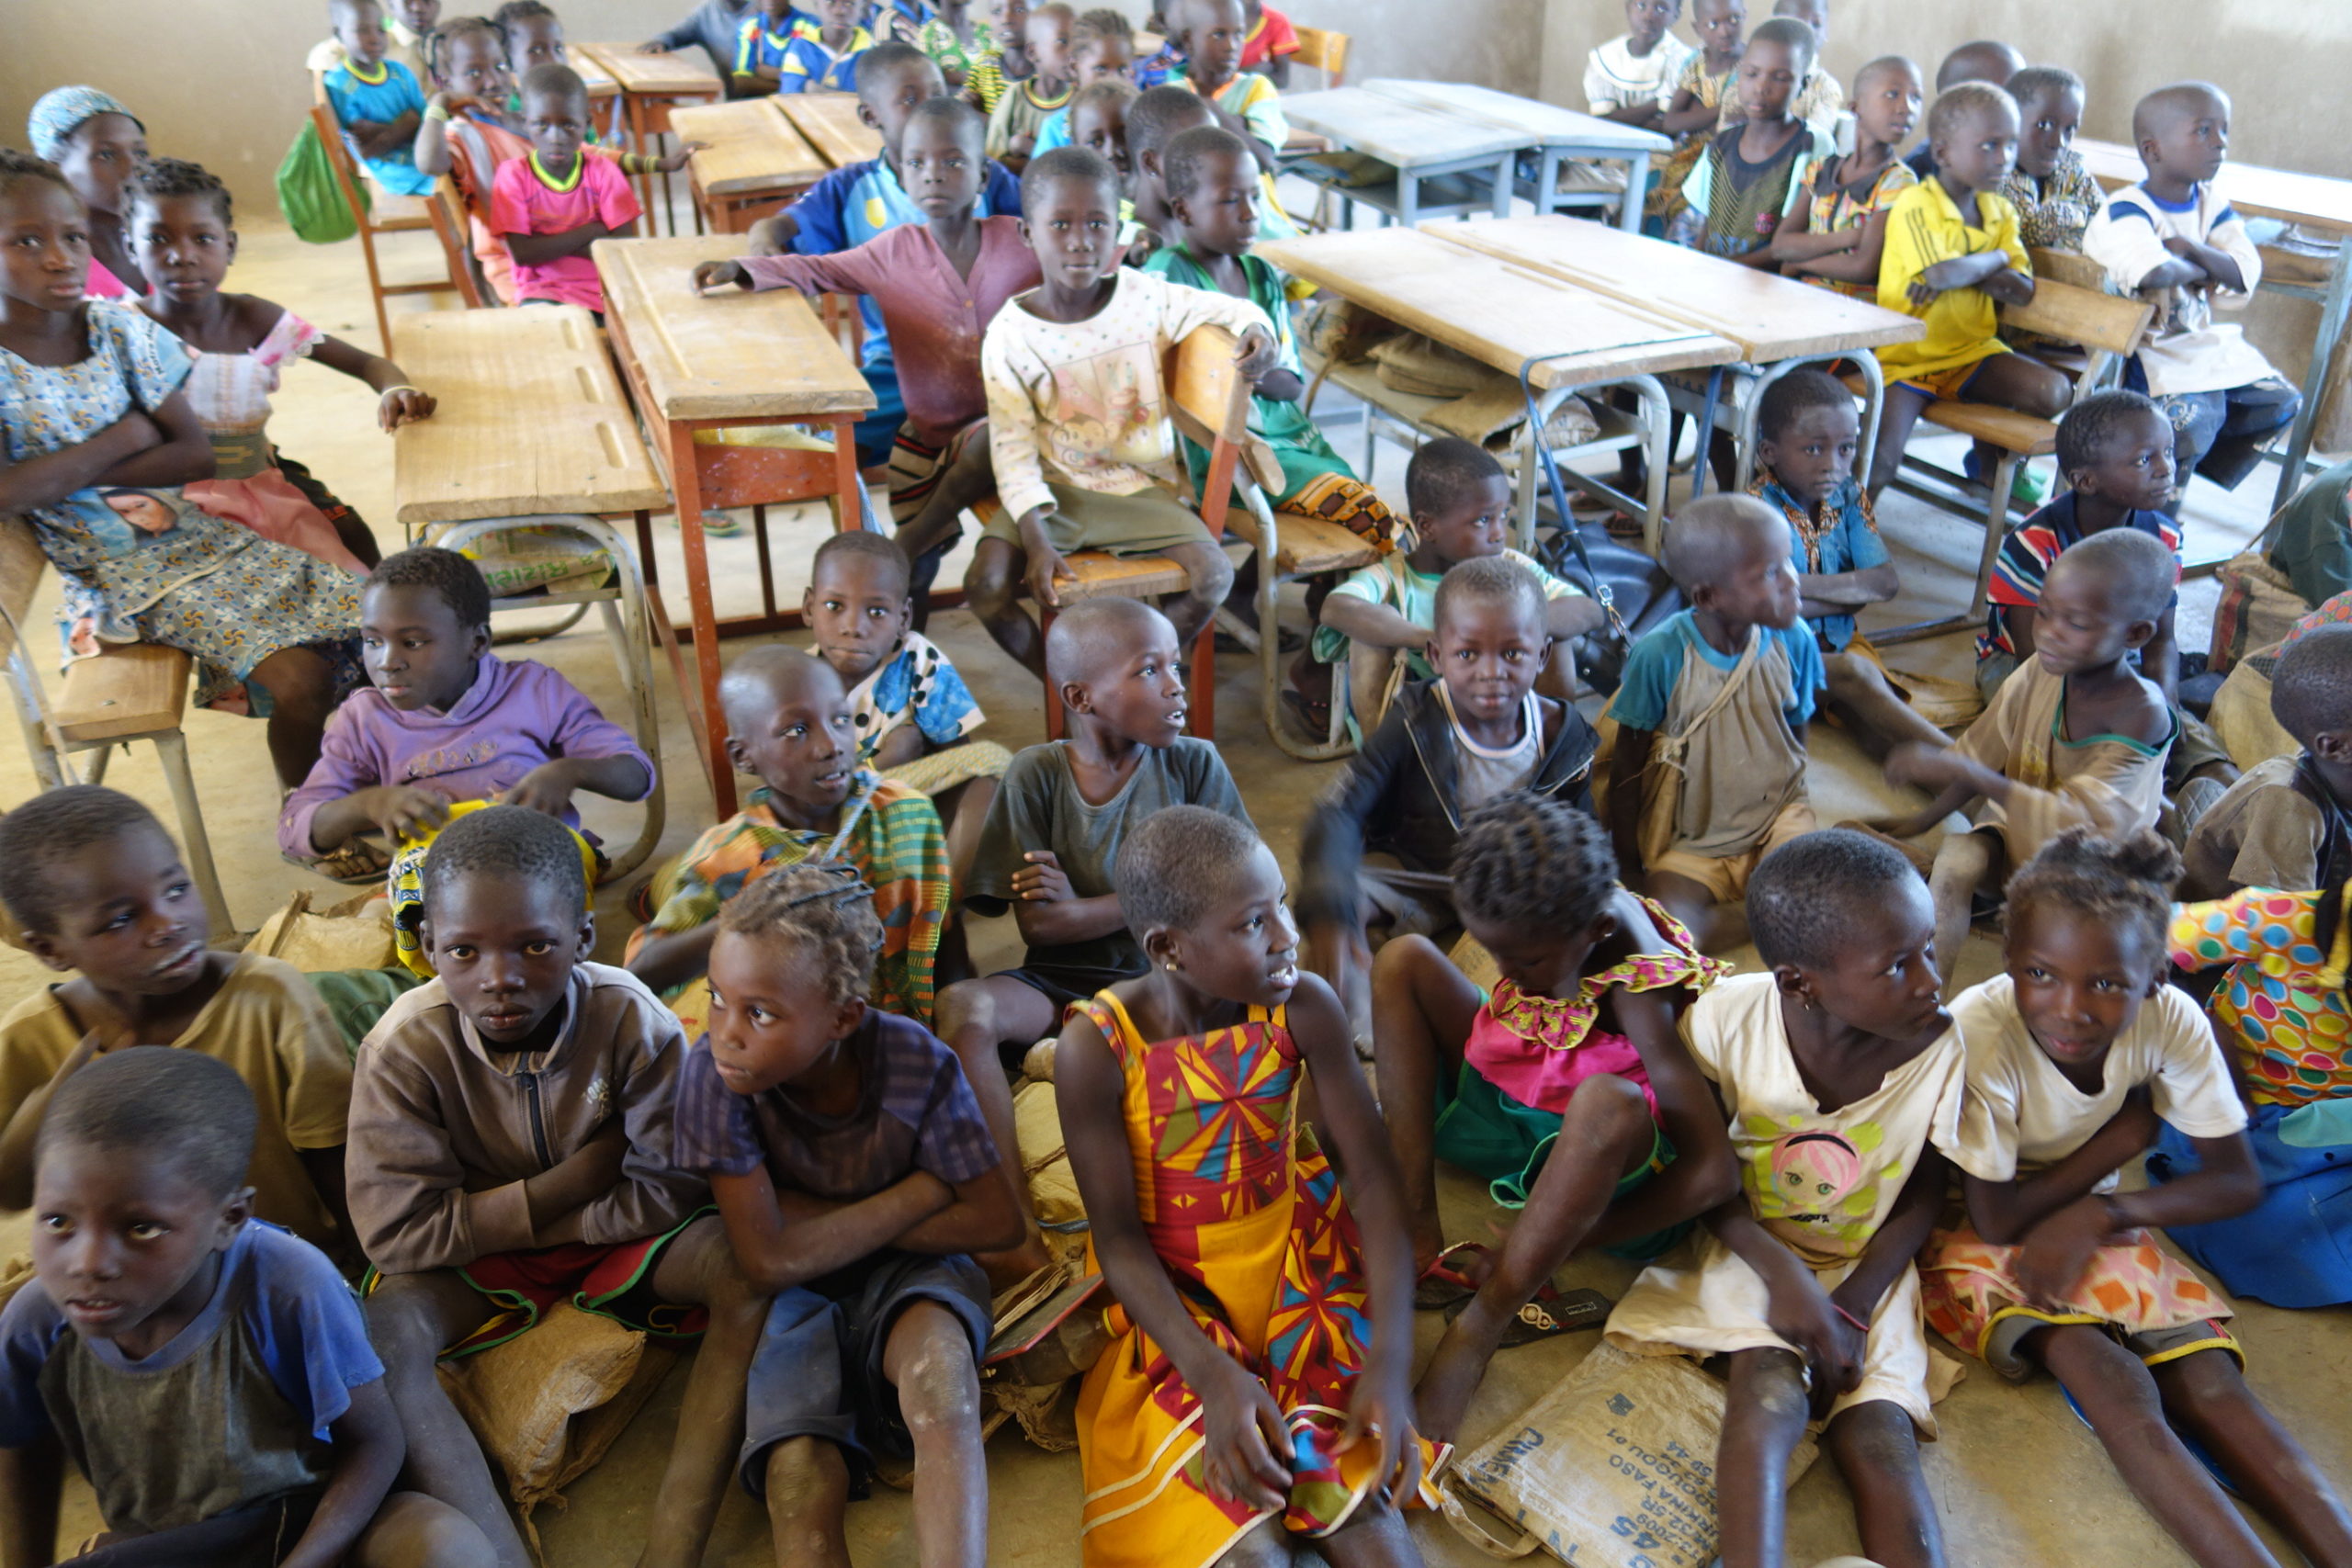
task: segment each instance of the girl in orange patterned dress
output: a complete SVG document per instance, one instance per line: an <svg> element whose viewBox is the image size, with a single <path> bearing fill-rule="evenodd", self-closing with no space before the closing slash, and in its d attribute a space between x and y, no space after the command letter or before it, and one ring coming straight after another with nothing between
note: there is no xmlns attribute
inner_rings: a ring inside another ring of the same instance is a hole
<svg viewBox="0 0 2352 1568"><path fill-rule="evenodd" d="M2052 840L2009 883L2007 971L1955 998L1952 1015L1967 1046L1967 1095L1956 1159L1966 1174L1970 1225L1934 1236L1921 1262L1924 1313L1938 1331L2018 1382L2042 1365L2055 1375L2143 1503L2200 1566L2275 1565L2276 1560L2222 1491L2220 1474L2315 1563L2352 1563L2352 1519L2326 1477L2246 1386L2226 1300L2158 1245L2151 1227L2229 1217L2254 1206L2262 1192L2241 1106L2210 1024L2186 993L2164 985L2170 892L2179 858L2153 832L2111 843L2075 828ZM2161 1123L2189 1140L2201 1163L2197 1173L2144 1191L2118 1191L2116 1171L2146 1145Z"/></svg>
<svg viewBox="0 0 2352 1568"><path fill-rule="evenodd" d="M1304 1548L1341 1564L1419 1564L1399 1508L1435 1501L1424 1479L1444 1452L1417 1436L1411 1396L1411 1262L1401 1185L1336 997L1319 977L1301 973L1279 866L1246 824L1205 808L1178 805L1149 817L1123 844L1114 869L1114 891L1153 968L1073 1008L1055 1056L1064 1135L1091 1226L1091 1257L1117 1301L1106 1314L1113 1340L1085 1377L1077 1414L1085 1495L1080 1541L1085 1568L1211 1568L1289 1562ZM1317 1119L1346 1167L1355 1215L1298 1108L1311 1069L1321 1106Z"/></svg>

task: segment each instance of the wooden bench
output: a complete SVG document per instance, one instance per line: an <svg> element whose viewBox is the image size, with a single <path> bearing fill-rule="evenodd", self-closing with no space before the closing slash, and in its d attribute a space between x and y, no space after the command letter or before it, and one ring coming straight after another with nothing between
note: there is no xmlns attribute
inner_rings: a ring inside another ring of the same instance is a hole
<svg viewBox="0 0 2352 1568"><path fill-rule="evenodd" d="M2038 251L2032 254L2037 281L2032 299L2024 305L2001 304L1997 319L2003 333L2035 334L2057 344L2079 345L2086 360L2075 380L2075 399L2099 389L2121 360L2136 352L2153 319L2154 306L2135 298L2120 298L2060 279L2064 275L2085 276L2060 254ZM1885 645L1980 626L1991 576L2008 527L2014 478L2020 461L2056 451L2056 423L1994 405L1938 399L1921 415L1921 422L1991 446L1999 453L1983 512L1984 536L1973 603L1960 615L1871 633L1872 643ZM1963 515L1974 515L1975 503L1962 477L1905 455L1902 465L1943 481L1935 488L1898 475L1894 487Z"/></svg>
<svg viewBox="0 0 2352 1568"><path fill-rule="evenodd" d="M205 905L215 938L225 938L235 929L219 881L194 784L182 728L193 660L184 650L156 645L110 645L101 654L69 663L55 703L50 703L25 641L32 598L47 562L28 523L13 516L0 519L0 653L35 773L45 790L77 783L102 784L114 747L143 739L155 744L179 821L183 852ZM77 776L70 759L92 752L85 776Z"/></svg>

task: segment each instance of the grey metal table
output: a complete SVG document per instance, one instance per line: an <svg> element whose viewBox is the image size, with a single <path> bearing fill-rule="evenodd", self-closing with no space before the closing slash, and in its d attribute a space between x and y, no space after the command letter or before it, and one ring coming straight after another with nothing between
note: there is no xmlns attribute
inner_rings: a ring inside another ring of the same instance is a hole
<svg viewBox="0 0 2352 1568"><path fill-rule="evenodd" d="M1520 136L1520 148L1535 155L1535 178L1514 180L1514 190L1530 200L1540 215L1573 208L1619 207L1618 227L1639 233L1650 158L1669 152L1673 141L1660 133L1611 121L1536 100L1472 85L1396 79L1371 79L1363 88L1397 100L1439 109L1463 120L1494 125ZM1561 176L1566 166L1586 161L1625 164L1625 186L1618 190L1594 186L1562 188Z"/></svg>
<svg viewBox="0 0 2352 1568"><path fill-rule="evenodd" d="M1418 101L1373 85L1358 85L1286 96L1282 106L1287 121L1343 149L1375 160L1396 171L1394 181L1351 186L1332 173L1319 175L1313 162L1289 169L1351 204L1368 207L1408 228L1427 218L1466 216L1480 211L1507 217L1512 194L1512 166L1519 153L1534 146L1527 133L1487 118L1470 118L1434 103Z"/></svg>

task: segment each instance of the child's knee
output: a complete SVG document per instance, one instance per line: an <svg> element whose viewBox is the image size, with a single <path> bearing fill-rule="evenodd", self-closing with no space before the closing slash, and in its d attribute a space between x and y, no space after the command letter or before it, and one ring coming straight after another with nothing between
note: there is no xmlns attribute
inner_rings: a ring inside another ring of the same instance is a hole
<svg viewBox="0 0 2352 1568"><path fill-rule="evenodd" d="M284 649L263 660L253 671L253 679L268 693L271 714L290 719L322 722L333 706L333 676L325 660L309 649Z"/></svg>
<svg viewBox="0 0 2352 1568"><path fill-rule="evenodd" d="M995 618L1012 612L1020 588L1020 555L1016 552L983 549L976 554L967 570L965 583L968 607L980 618Z"/></svg>
<svg viewBox="0 0 2352 1568"><path fill-rule="evenodd" d="M496 1551L479 1527L458 1509L439 1500L416 1492L397 1492L389 1496L356 1546L351 1560L356 1568L495 1568Z"/></svg>
<svg viewBox="0 0 2352 1568"><path fill-rule="evenodd" d="M2234 1356L2221 1348L2200 1350L2152 1369L2159 1385L2169 1398L2193 1410L2211 1411L2229 1405L2251 1404L2255 1400Z"/></svg>
<svg viewBox="0 0 2352 1568"><path fill-rule="evenodd" d="M1838 1416L1828 1427L1842 1468L1851 1477L1858 1469L1877 1476L1905 1475L1918 1471L1919 1460L1917 1434L1909 1414L1887 1400L1873 1400L1850 1407Z"/></svg>
<svg viewBox="0 0 2352 1568"><path fill-rule="evenodd" d="M1383 987L1409 987L1434 965L1448 964L1443 953L1426 935L1411 934L1393 937L1372 956L1372 982L1376 991Z"/></svg>
<svg viewBox="0 0 2352 1568"><path fill-rule="evenodd" d="M839 1449L830 1439L810 1436L797 1436L777 1443L767 1451L763 1467L765 1496L772 1517L789 1519L846 1501L847 1472Z"/></svg>
<svg viewBox="0 0 2352 1568"><path fill-rule="evenodd" d="M364 1303L370 1339L395 1382L422 1373L429 1377L444 1346L438 1314L429 1292L397 1275L384 1280Z"/></svg>
<svg viewBox="0 0 2352 1568"><path fill-rule="evenodd" d="M1187 597L1214 605L1222 603L1231 590L1235 573L1231 561L1221 547L1205 544L1186 546L1169 551L1170 556L1182 563L1188 577Z"/></svg>
<svg viewBox="0 0 2352 1568"><path fill-rule="evenodd" d="M1873 664L1849 652L1840 652L1826 656L1824 660L1826 683L1832 700L1849 705L1883 689L1883 682Z"/></svg>
<svg viewBox="0 0 2352 1568"><path fill-rule="evenodd" d="M897 1388L902 1418L919 1445L977 1437L980 1417L980 1391L971 1347L961 1324L946 1310L927 1302L909 1310L893 1330L894 1342L906 1336L901 1354L891 1358L898 1371Z"/></svg>
<svg viewBox="0 0 2352 1568"><path fill-rule="evenodd" d="M1575 1089L1563 1119L1565 1131L1573 1128L1583 1140L1611 1147L1623 1145L1639 1134L1646 1141L1653 1129L1647 1100L1640 1087L1626 1077L1602 1072L1586 1079Z"/></svg>

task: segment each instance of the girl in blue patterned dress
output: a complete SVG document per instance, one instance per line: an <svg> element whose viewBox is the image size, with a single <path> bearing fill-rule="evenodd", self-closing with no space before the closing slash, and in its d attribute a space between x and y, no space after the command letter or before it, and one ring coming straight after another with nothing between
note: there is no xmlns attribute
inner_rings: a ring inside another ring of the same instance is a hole
<svg viewBox="0 0 2352 1568"><path fill-rule="evenodd" d="M84 298L91 251L87 213L51 164L0 148L0 515L23 514L63 581L62 626L69 659L96 653L107 643L155 642L185 649L198 661L199 704L267 716L273 765L288 787L300 783L318 756L323 725L341 685L356 682L357 578L198 509L181 496L182 484L211 477L214 460L208 435L180 389L191 362L176 339L128 304Z"/></svg>

